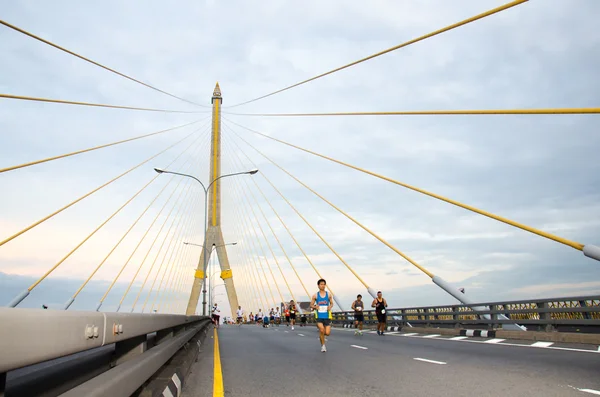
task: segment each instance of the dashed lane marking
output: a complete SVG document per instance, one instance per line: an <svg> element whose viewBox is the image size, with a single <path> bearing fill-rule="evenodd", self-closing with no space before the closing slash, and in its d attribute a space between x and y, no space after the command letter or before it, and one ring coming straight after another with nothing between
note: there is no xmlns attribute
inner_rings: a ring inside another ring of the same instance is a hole
<svg viewBox="0 0 600 397"><path fill-rule="evenodd" d="M302 334L298 334L296 335L304 337L306 335Z"/></svg>
<svg viewBox="0 0 600 397"><path fill-rule="evenodd" d="M356 345L352 345L350 346L355 348L367 350L369 349L366 347L364 347Z"/></svg>
<svg viewBox="0 0 600 397"><path fill-rule="evenodd" d="M499 343L505 341L505 339L492 339L484 341L484 343L494 344Z"/></svg>
<svg viewBox="0 0 600 397"><path fill-rule="evenodd" d="M452 340L461 340L469 338L466 336L459 336L450 338L448 339Z"/></svg>
<svg viewBox="0 0 600 397"><path fill-rule="evenodd" d="M577 388L577 390L591 394L598 395L600 395L600 391L595 390L591 389L585 389Z"/></svg>
<svg viewBox="0 0 600 397"><path fill-rule="evenodd" d="M554 344L552 343L554 342L549 342L539 341L532 344L530 345L533 347L548 347Z"/></svg>
<svg viewBox="0 0 600 397"><path fill-rule="evenodd" d="M414 358L414 360L416 360L431 363L440 365L444 365L448 363L445 362L430 360L422 358Z"/></svg>
<svg viewBox="0 0 600 397"><path fill-rule="evenodd" d="M423 338L435 338L440 336L442 335L436 334L433 334L429 335L423 336Z"/></svg>

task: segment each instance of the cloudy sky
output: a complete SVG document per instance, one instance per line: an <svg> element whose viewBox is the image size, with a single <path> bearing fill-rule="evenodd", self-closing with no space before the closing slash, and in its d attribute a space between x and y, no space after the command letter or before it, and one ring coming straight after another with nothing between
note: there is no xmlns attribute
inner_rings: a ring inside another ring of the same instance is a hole
<svg viewBox="0 0 600 397"><path fill-rule="evenodd" d="M317 276L258 190L258 185L342 302L349 306L356 293L366 294L365 288L266 182L267 176L348 264L373 288L383 290L391 306L400 307L455 303L422 273L289 177L244 142L236 134L427 269L481 301L600 294L600 264L573 249L274 142L240 128L237 124L582 243L600 245L600 141L596 115L498 116L263 117L226 114L223 121L223 173L258 167L262 171L254 177L232 178L223 183L223 226L226 242L239 242L228 251L242 303L250 310L258 309L257 295L270 302L291 297L278 265L297 300L308 298L271 230L271 226L310 293L315 292ZM597 107L600 102L600 33L596 27L600 4L595 0L529 2L506 11L260 101L228 108L504 4L497 0L460 1L460 6L444 0L359 2L346 1L254 2L181 1L174 5L159 1L131 2L103 1L5 2L0 5L1 19L180 97L208 106L216 80L221 85L226 113L252 113L568 107ZM129 311L148 273L148 280L135 308L182 310L200 248L181 244L185 241L202 243L202 191L190 180L154 174L152 167L166 167L208 179L208 107L200 107L169 97L113 74L0 25L0 93L187 111L198 113L162 113L0 100L0 168L6 167L195 122L166 133L85 154L0 174L0 236L3 240L167 148L172 147L86 199L0 247L0 302L4 305L59 262L148 182L148 187L50 274L19 307L62 307L98 265L103 264L71 309L94 309L120 270L124 270L104 301L103 310L115 310L132 279L133 288L125 297L124 308ZM264 272L278 280L263 289L253 281ZM223 288L215 287L216 301L227 307ZM136 223L112 254L106 257L137 219Z"/></svg>

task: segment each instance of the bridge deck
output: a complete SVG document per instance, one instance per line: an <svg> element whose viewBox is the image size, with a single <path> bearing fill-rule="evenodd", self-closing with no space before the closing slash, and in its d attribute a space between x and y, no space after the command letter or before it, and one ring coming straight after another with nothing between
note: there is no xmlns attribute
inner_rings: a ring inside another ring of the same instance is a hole
<svg viewBox="0 0 600 397"><path fill-rule="evenodd" d="M284 326L266 329L255 326L221 326L219 333L220 350L225 396L278 396L282 394L309 396L331 395L358 396L372 395L385 396L409 395L414 396L448 396L471 395L486 396L583 396L588 394L578 389L600 390L600 355L598 351L582 351L518 346L492 343L474 343L438 337L407 336L391 333L382 337L370 332L356 337L353 329L333 329L327 344L328 351L321 354L316 327L290 329ZM212 355L207 354L193 369L183 393L185 397L212 395ZM416 360L418 358L446 364Z"/></svg>

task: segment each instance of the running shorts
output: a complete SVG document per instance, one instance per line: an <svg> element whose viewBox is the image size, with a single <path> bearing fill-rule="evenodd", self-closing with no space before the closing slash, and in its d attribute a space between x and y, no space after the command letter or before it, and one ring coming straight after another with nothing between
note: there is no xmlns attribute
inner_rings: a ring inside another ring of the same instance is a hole
<svg viewBox="0 0 600 397"><path fill-rule="evenodd" d="M355 321L360 322L364 322L364 314L362 313L358 314L356 314L354 315Z"/></svg>
<svg viewBox="0 0 600 397"><path fill-rule="evenodd" d="M331 326L331 319L327 318L318 318L316 319L317 323L321 323L326 327Z"/></svg>
<svg viewBox="0 0 600 397"><path fill-rule="evenodd" d="M385 314L377 314L377 319L379 323L385 323L386 321L387 315Z"/></svg>

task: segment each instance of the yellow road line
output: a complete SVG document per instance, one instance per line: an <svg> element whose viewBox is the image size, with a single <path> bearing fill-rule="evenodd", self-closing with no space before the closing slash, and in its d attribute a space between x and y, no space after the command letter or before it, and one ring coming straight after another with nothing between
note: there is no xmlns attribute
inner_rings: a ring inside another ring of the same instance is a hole
<svg viewBox="0 0 600 397"><path fill-rule="evenodd" d="M214 372L213 379L214 377L213 388L213 396L217 396L221 397L224 396L224 391L222 371L220 356L218 338L218 334L216 328L214 330Z"/></svg>

